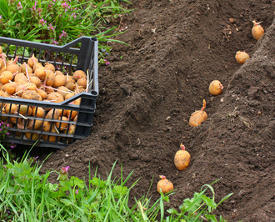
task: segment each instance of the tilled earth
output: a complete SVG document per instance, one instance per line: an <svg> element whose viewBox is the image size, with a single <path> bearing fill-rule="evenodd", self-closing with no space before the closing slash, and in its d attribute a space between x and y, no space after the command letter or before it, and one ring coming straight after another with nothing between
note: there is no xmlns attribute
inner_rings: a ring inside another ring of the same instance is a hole
<svg viewBox="0 0 275 222"><path fill-rule="evenodd" d="M97 112L94 120L95 124L91 136L51 155L44 165L44 169L60 169L61 166L71 165L70 174L87 179L89 161L93 169L97 168L102 177L110 170L114 161L118 161L114 174L119 176L121 164L126 175L134 171L131 182L140 179L131 194L138 197L147 192L153 180L153 188L150 193L155 201L159 196L155 188L159 175L163 174L174 183L175 193L171 198L170 206L177 207L181 204L184 198L190 197L204 184L220 179L214 186L218 199L231 192L233 196L221 206L219 212L230 221L275 221L275 157L274 153L275 141L275 50L274 37L275 31L274 10L275 2L270 0L234 0L230 1L214 0L136 0L132 6L135 10L127 16L123 16L120 28L128 30L118 38L129 45L114 44L112 54L108 59L111 64L100 68L99 72L100 94L97 104ZM179 148L179 143L184 143L192 157L190 166L184 171L177 171L173 163L174 154ZM199 127L191 128L188 124L190 114L201 107L204 97L207 103L208 120ZM262 21L261 25L265 28L265 36L258 42L251 37L252 20ZM224 94L214 97L209 95L208 90L209 83L215 79L220 80L224 86ZM251 59L243 65L237 64L234 57L237 50L244 50L250 54ZM231 23L228 18L235 18Z"/></svg>

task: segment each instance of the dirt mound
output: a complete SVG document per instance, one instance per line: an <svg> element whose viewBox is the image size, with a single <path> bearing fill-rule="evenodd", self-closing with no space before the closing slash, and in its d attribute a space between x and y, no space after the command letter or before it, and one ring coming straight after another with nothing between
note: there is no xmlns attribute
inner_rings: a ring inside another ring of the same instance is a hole
<svg viewBox="0 0 275 222"><path fill-rule="evenodd" d="M177 0L161 0L156 2L147 0L134 1L135 11L122 19L122 28L127 28L127 32L118 38L130 45L115 45L110 61L111 65L107 67L101 67L99 72L100 92L92 135L87 139L79 141L62 151L56 153L44 164L44 169L57 169L65 165L71 165L71 174L87 178L89 160L93 168L98 167L102 176L109 171L115 159L123 166L125 175L134 170L132 181L141 178L132 195L138 196L146 193L154 176L153 189L156 184L158 175L163 174L173 181L176 191L172 198L171 206L178 207L184 198L189 197L203 185L220 178L220 182L215 186L218 198L231 192L235 193L219 211L230 220L243 219L249 221L269 221L274 215L274 175L274 159L275 129L274 110L275 106L274 67L274 22L272 26L274 6L271 1L265 1ZM178 172L173 165L173 157L182 141L193 157L190 167L185 172ZM188 120L191 113L201 107L203 98L207 100L207 112L210 118L198 128L189 127ZM257 42L251 36L252 19L260 20L268 32L263 39ZM208 85L214 79L219 79L226 88L222 96L211 97L208 92ZM245 65L241 66L235 62L234 55L237 50L245 50L253 57ZM155 199L159 196L154 188L151 193ZM121 169L117 168L114 173L119 175ZM231 17L236 20L232 23L228 22Z"/></svg>

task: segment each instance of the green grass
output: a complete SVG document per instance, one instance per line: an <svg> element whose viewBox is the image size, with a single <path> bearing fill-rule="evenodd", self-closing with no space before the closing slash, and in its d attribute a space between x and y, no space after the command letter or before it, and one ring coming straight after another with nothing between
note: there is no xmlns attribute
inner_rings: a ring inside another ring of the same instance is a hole
<svg viewBox="0 0 275 222"><path fill-rule="evenodd" d="M31 0L0 0L0 36L20 39L32 41L63 45L76 39L81 36L90 36L97 37L99 41L100 57L104 57L106 52L109 53L111 48L106 42L114 42L123 43L120 41L113 38L121 33L118 27L120 16L131 11L123 7L131 2L127 0ZM102 49L105 53L101 52Z"/></svg>
<svg viewBox="0 0 275 222"><path fill-rule="evenodd" d="M73 176L69 177L67 168L62 168L60 172L54 171L49 171L44 174L39 173L41 167L36 164L32 158L23 157L21 161L11 161L6 150L1 146L3 158L0 163L0 220L5 221L11 220L16 221L35 221L39 222L44 221L142 221L143 216L140 210L137 209L137 205L129 207L128 203L130 191L135 184L128 188L124 185L129 179L131 175L128 175L124 180L122 175L118 180L112 179L112 169L107 179L103 180L96 175L90 178L88 186L83 180ZM156 216L158 211L158 206L149 207L150 201L144 197L138 201L142 206L148 208L145 212L147 217L153 220ZM58 179L56 183L50 183L48 180L50 176L54 176Z"/></svg>
<svg viewBox="0 0 275 222"><path fill-rule="evenodd" d="M122 6L123 2L128 4L131 2L124 0L75 0L48 0L44 1L40 0L33 1L25 0L17 1L9 0L0 0L0 13L1 17L0 22L1 27L0 34L9 37L33 41L40 41L52 43L55 41L61 44L71 41L82 35L95 35L102 41L108 41L114 34L112 31L115 27L110 28L108 24L123 14L130 11ZM62 31L66 31L66 35L61 35Z"/></svg>
<svg viewBox="0 0 275 222"><path fill-rule="evenodd" d="M101 179L96 173L92 178L89 170L89 179L87 185L83 180L73 176L69 176L69 167L64 167L59 171L48 171L42 175L40 172L42 165L38 165L34 158L28 158L27 153L19 160L11 160L9 153L0 143L0 148L2 152L2 158L0 158L0 221L28 221L32 222L55 221L168 221L179 221L204 221L207 219L210 221L225 221L221 216L218 220L213 211L224 201L233 194L230 194L223 198L219 203L215 203L215 194L212 185L204 185L200 193L195 193L193 198L184 200L178 211L174 209L167 210L167 215L165 218L165 202L169 202L169 195L165 195L161 194L159 199L153 203L146 194L141 198L136 200L133 206L129 206L129 194L132 188L136 185L137 181L129 187L125 186L132 174L123 179L123 170L118 178L113 178L112 174L115 164L106 180ZM49 182L49 176L57 178L55 183ZM212 192L212 196L207 196L205 193L208 188Z"/></svg>

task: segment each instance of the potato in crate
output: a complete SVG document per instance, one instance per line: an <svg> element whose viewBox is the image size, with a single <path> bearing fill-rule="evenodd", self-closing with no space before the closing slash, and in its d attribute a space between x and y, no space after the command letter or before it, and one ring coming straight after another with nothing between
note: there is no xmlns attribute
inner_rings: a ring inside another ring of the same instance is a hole
<svg viewBox="0 0 275 222"><path fill-rule="evenodd" d="M96 101L98 94L98 43L95 38L85 37L81 37L70 43L63 46L59 46L1 37L0 38L0 118L9 125L8 130L10 134L6 136L3 142L30 145L37 141L37 145L43 147L63 148L77 139L81 139L87 136L91 133L93 122L93 117L96 107Z"/></svg>

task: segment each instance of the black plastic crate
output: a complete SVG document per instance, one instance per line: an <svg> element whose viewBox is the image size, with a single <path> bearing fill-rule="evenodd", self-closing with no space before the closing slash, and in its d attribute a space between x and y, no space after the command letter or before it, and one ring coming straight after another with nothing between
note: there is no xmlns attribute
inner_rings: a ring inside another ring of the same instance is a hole
<svg viewBox="0 0 275 222"><path fill-rule="evenodd" d="M90 84L87 85L86 92L82 92L60 103L49 102L33 100L28 100L20 98L0 97L0 119L6 121L9 125L8 130L11 134L6 136L5 140L0 142L7 142L17 144L31 145L37 141L37 146L44 147L63 148L77 139L81 139L88 136L91 132L93 122L93 118L96 107L96 101L98 94L98 42L96 38L85 37L81 37L63 46L59 46L47 44L14 39L2 37L0 37L0 44L9 59L14 58L18 55L18 62L22 63L27 61L33 54L37 57L38 61L43 64L47 62L53 64L56 69L72 75L75 70L83 70L87 75L87 80ZM39 106L45 110L52 110L52 115L47 112L42 116L37 113ZM64 120L56 119L54 115L58 113L62 117L66 111L69 120ZM70 103L80 98L80 105L75 105ZM78 116L76 121L73 120L74 115Z"/></svg>

